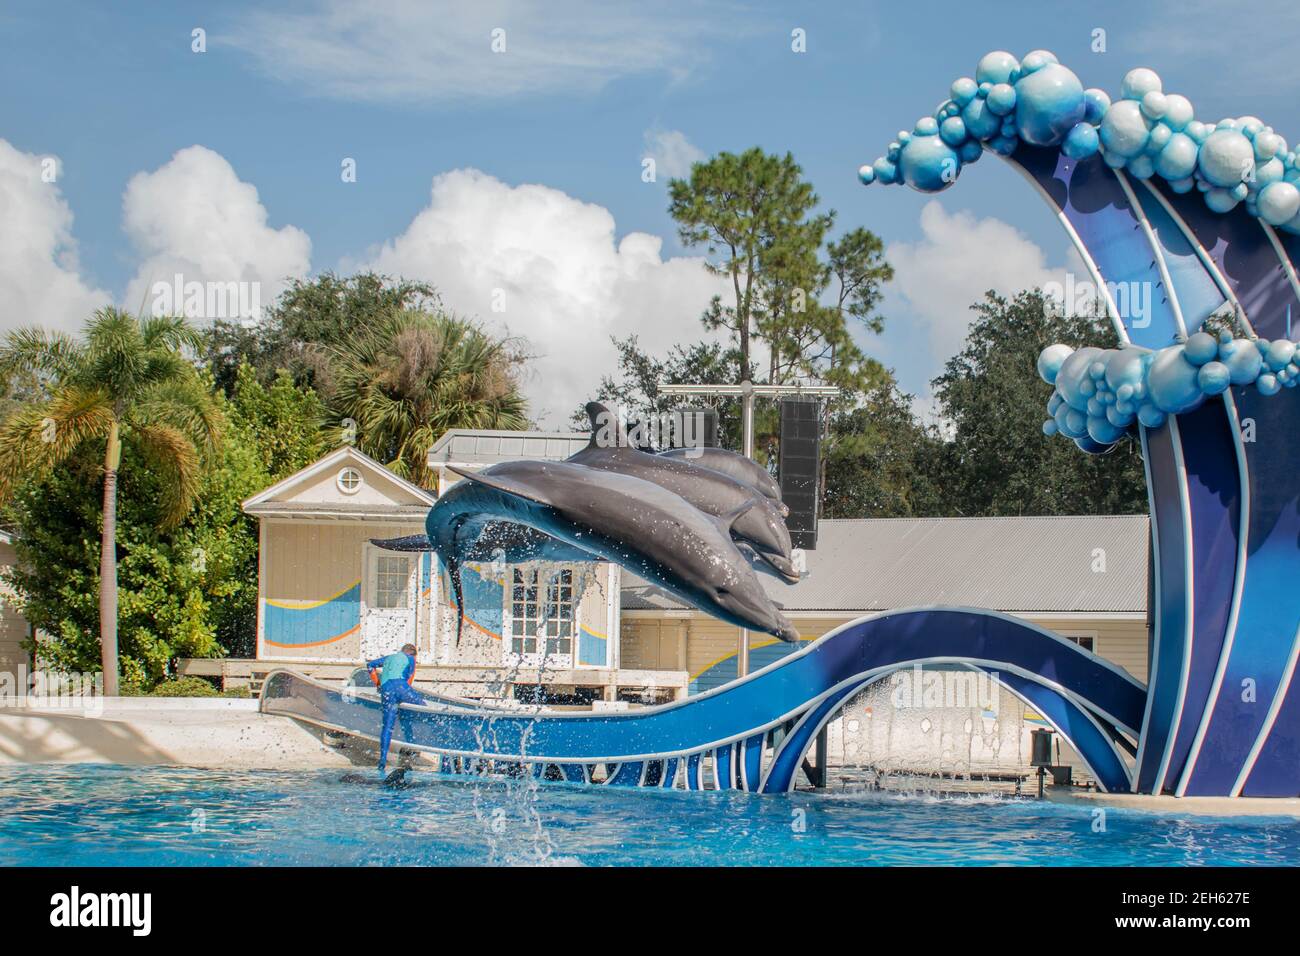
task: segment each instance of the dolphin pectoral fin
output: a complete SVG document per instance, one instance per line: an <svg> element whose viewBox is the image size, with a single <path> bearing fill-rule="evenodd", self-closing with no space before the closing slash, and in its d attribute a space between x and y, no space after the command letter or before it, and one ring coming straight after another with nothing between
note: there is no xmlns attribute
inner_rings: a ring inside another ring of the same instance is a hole
<svg viewBox="0 0 1300 956"><path fill-rule="evenodd" d="M453 556L445 558L445 562L450 579L457 611L457 621L456 646L459 646L462 634L465 615L464 608L460 561Z"/></svg>
<svg viewBox="0 0 1300 956"><path fill-rule="evenodd" d="M717 520L723 529L729 534L733 525L737 520L755 507L758 503L757 497L752 497L745 500L741 505L722 515L718 516Z"/></svg>
<svg viewBox="0 0 1300 956"><path fill-rule="evenodd" d="M448 470L472 482L505 494L531 501L551 508L554 504L537 489L511 478L463 469L453 465L447 465Z"/></svg>

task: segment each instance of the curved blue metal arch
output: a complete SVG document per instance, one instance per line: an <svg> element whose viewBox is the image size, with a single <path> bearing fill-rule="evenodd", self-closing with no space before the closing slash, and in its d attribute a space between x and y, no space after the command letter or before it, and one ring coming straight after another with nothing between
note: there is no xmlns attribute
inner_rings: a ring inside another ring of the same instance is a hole
<svg viewBox="0 0 1300 956"><path fill-rule="evenodd" d="M637 786L662 782L663 773L647 774L649 765L674 766L684 757L687 789L703 789L703 756L711 756L715 788L771 792L790 789L810 736L858 689L902 667L964 665L991 672L1050 719L1108 790L1127 785L1108 727L1136 736L1145 704L1145 688L1126 672L1063 638L1018 618L986 610L933 607L888 612L851 621L798 651L738 681L693 698L638 711L606 714L523 713L429 695L430 706L403 706L411 732L396 735L402 745L474 761L557 764L568 780L591 781L591 767L604 763L610 784ZM343 692L287 671L275 671L264 682L262 710L377 739L381 710L376 697L350 688ZM793 726L764 766L770 731L792 722Z"/></svg>

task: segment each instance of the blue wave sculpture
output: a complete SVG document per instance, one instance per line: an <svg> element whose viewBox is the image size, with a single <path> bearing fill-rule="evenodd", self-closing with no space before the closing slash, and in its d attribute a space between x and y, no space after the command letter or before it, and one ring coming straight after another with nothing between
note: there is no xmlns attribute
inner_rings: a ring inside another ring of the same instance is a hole
<svg viewBox="0 0 1300 956"><path fill-rule="evenodd" d="M1100 453L1132 434L1143 446L1154 534L1155 630L1147 708L1139 740L1134 790L1197 795L1295 796L1300 793L1300 687L1293 682L1300 639L1300 469L1291 443L1300 421L1294 388L1300 378L1291 315L1300 298L1300 167L1284 139L1256 117L1199 122L1187 98L1163 92L1159 76L1144 68L1127 73L1115 104L1100 90L1083 90L1076 77L1045 50L1020 60L1000 51L982 58L975 78L954 82L950 99L859 174L863 182L903 182L925 192L949 187L963 166L990 149L1018 169L1051 206L1088 268L1098 300L1111 319L1121 348L1110 350L1049 347L1039 359L1039 373L1054 387L1044 432L1064 434L1087 452ZM1148 310L1126 309L1118 293L1152 289ZM1233 328L1212 336L1203 327L1214 314L1229 314Z"/></svg>
<svg viewBox="0 0 1300 956"><path fill-rule="evenodd" d="M1039 373L1054 387L1044 432L1064 434L1089 453L1102 453L1130 435L1142 443L1153 530L1155 628L1148 686L1060 637L997 612L950 608L907 609L858 619L750 676L675 704L618 714L524 713L428 695L428 706L403 707L397 740L444 756L462 773L502 765L588 784L599 766L608 785L707 787L702 768L711 766L714 788L787 792L816 734L856 692L893 671L916 664L964 666L991 673L1043 715L1073 746L1103 789L1186 795L1300 795L1300 686L1294 681L1300 638L1300 473L1292 445L1300 424L1294 388L1300 374L1289 316L1300 299L1300 176L1296 154L1277 133L1253 116L1204 124L1185 97L1164 93L1158 76L1143 68L1125 75L1119 99L1088 89L1050 53L1036 50L1019 60L1004 51L987 54L972 77L953 82L949 98L858 173L863 183L903 183L926 193L947 188L988 150L1010 162L1049 204L1080 254L1121 346L1114 350L1050 347L1040 356ZM366 692L336 690L287 671L276 671L264 683L262 710L377 739L380 703ZM1227 311L1235 328L1215 336L1203 329L1211 316ZM1150 292L1141 311L1127 307L1142 289Z"/></svg>
<svg viewBox="0 0 1300 956"><path fill-rule="evenodd" d="M671 704L620 713L546 714L485 706L429 694L427 707L403 706L395 739L413 748L443 755L451 767L467 774L518 767L588 784L601 766L605 784L672 787L680 777L687 789L734 789L766 793L791 791L804 756L820 729L856 692L904 667L961 664L991 674L1039 712L1073 745L1104 790L1127 791L1132 783L1124 755L1131 754L1145 706L1145 688L1127 673L1063 638L1008 615L975 609L923 608L884 613L848 623L766 668L712 691ZM344 692L283 669L267 676L262 693L262 710L377 740L381 711L377 696L354 688Z"/></svg>

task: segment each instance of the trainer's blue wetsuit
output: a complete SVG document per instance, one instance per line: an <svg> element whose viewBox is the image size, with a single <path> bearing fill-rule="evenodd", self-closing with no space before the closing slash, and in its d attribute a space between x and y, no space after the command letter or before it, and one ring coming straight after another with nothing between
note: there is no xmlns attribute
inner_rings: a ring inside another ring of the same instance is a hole
<svg viewBox="0 0 1300 956"><path fill-rule="evenodd" d="M410 739L409 717L399 712L400 703L424 704L425 700L409 685L415 669L415 658L407 654L399 652L368 662L366 667L371 672L379 671L379 687L383 709L378 770L381 774L385 771L394 723L401 715L404 737Z"/></svg>

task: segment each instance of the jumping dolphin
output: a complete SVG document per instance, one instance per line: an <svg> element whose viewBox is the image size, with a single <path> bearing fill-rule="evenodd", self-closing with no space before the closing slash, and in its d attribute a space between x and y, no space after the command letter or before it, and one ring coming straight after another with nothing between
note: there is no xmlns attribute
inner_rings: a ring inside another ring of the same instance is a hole
<svg viewBox="0 0 1300 956"><path fill-rule="evenodd" d="M463 607L460 591L460 567L490 520L528 526L574 551L619 564L692 605L730 623L794 641L799 635L764 591L752 566L730 539L730 525L754 504L751 499L733 514L717 518L702 513L678 495L654 483L633 476L592 469L572 462L512 461L477 472L447 466L466 480L440 497L427 518L428 537L449 568L458 606Z"/></svg>
<svg viewBox="0 0 1300 956"><path fill-rule="evenodd" d="M782 501L780 489L776 482L764 467L746 456L721 448L702 446L697 447L665 449L656 455L667 460L685 460L727 475L751 487L765 497L776 502L783 516L788 515L789 509Z"/></svg>
<svg viewBox="0 0 1300 956"><path fill-rule="evenodd" d="M461 561L470 563L498 561L511 564L538 561L568 562L597 560L596 556L560 542L533 528L504 521L483 520L464 524L458 536L459 541L468 542L460 550ZM427 534L417 534L389 539L370 539L372 544L386 550L402 552L436 552L437 548ZM456 492L454 487L447 495Z"/></svg>
<svg viewBox="0 0 1300 956"><path fill-rule="evenodd" d="M799 577L791 558L792 542L777 503L732 476L701 465L689 459L650 454L629 446L622 426L605 405L591 401L584 407L591 421L592 434L588 446L565 460L602 471L630 475L649 481L677 494L704 513L718 517L739 512L731 526L732 535L751 544L756 552L790 583L798 583ZM748 500L754 503L748 510L740 510Z"/></svg>

